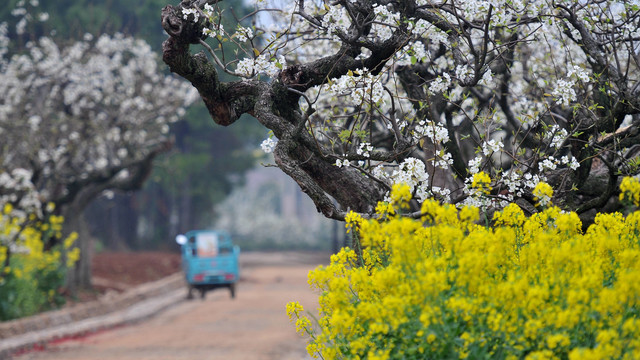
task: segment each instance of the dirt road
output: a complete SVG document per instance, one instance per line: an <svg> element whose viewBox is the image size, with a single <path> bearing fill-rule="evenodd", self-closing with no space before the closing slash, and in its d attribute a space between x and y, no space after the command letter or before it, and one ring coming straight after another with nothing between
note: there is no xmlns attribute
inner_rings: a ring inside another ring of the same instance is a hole
<svg viewBox="0 0 640 360"><path fill-rule="evenodd" d="M16 359L25 360L81 359L85 360L110 359L132 360L189 359L230 359L235 360L306 359L305 340L295 333L295 326L290 324L285 312L285 306L288 301L297 300L307 309L317 309L317 296L307 286L307 273L319 263L326 262L326 257L313 256L300 259L277 255L268 257L245 258L236 299L231 299L226 288L209 292L205 300L183 301L143 323L123 327L81 338L49 344L44 351L26 353Z"/></svg>

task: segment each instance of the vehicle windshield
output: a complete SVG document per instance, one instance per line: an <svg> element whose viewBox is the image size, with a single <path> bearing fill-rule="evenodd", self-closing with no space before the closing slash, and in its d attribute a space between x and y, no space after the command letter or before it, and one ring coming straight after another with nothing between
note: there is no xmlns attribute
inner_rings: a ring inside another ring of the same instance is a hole
<svg viewBox="0 0 640 360"><path fill-rule="evenodd" d="M196 242L197 252L199 257L214 257L218 255L219 247L219 243L218 234L214 233L201 233L196 236Z"/></svg>

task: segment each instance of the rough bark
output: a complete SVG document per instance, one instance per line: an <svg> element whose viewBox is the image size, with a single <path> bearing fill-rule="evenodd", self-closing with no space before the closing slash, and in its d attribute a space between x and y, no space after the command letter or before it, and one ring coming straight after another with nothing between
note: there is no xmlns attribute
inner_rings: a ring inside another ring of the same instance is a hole
<svg viewBox="0 0 640 360"><path fill-rule="evenodd" d="M325 82L331 77L339 76L362 66L362 62L354 60L355 53L348 47L344 47L337 53L304 65L290 67L284 70L278 78L268 83L252 80L247 80L224 83L219 82L217 71L202 52L194 55L189 52L189 45L195 43L199 29L190 25L182 18L180 8L169 5L162 10L162 24L170 37L163 44L163 59L169 66L170 70L189 80L199 91L215 123L225 126L233 123L244 113L251 114L272 131L279 140L275 153L277 166L294 179L305 193L313 200L319 211L329 218L343 220L347 210L370 214L386 190L384 186L371 180L364 174L353 169L334 167L335 158L323 155L322 147L314 142L304 127L306 119L298 107L299 92ZM395 37L364 61L373 69L383 63L395 50L403 40ZM332 199L336 200L340 207L335 206Z"/></svg>

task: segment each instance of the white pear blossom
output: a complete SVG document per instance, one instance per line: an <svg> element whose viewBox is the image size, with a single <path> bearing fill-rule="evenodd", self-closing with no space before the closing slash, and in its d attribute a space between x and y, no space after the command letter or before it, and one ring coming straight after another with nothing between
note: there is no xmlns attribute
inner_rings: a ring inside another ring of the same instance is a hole
<svg viewBox="0 0 640 360"><path fill-rule="evenodd" d="M456 78L457 78L461 81L468 81L470 77L471 79L474 75L473 69L466 65L458 65L455 70Z"/></svg>
<svg viewBox="0 0 640 360"><path fill-rule="evenodd" d="M559 127L560 126L553 124L555 125L550 126L548 130L545 134L544 140L548 142L554 149L560 148L568 136L568 132L564 129Z"/></svg>
<svg viewBox="0 0 640 360"><path fill-rule="evenodd" d="M213 6L208 3L205 3L203 7L203 14L204 12L205 16L210 17L214 16L214 10Z"/></svg>
<svg viewBox="0 0 640 360"><path fill-rule="evenodd" d="M274 151L275 147L277 144L277 140L272 139L274 138L269 137L262 142L260 146L265 153L271 153Z"/></svg>
<svg viewBox="0 0 640 360"><path fill-rule="evenodd" d="M369 156L370 158L370 152L373 151L373 147L370 143L364 142L362 143L361 143L356 151L357 154L368 158Z"/></svg>
<svg viewBox="0 0 640 360"><path fill-rule="evenodd" d="M286 63L284 56L277 56L274 62L270 55L265 53L254 59L248 58L241 59L238 63L235 71L238 76L249 78L259 74L265 74L270 77L275 77L280 70L279 66L283 67Z"/></svg>
<svg viewBox="0 0 640 360"><path fill-rule="evenodd" d="M560 160L561 164L566 165L574 171L578 169L580 165L576 158L575 157L571 157L564 155L566 156L562 156Z"/></svg>
<svg viewBox="0 0 640 360"><path fill-rule="evenodd" d="M323 27L327 29L327 32L331 35L333 40L339 40L335 32L344 32L348 28L350 24L350 20L344 8L338 5L333 5L335 6L330 6L328 12L323 16L322 23Z"/></svg>
<svg viewBox="0 0 640 360"><path fill-rule="evenodd" d="M426 182L429 178L424 162L416 158L410 157L399 164L399 168L390 175L390 181L394 184L404 183L410 187L412 192L420 183Z"/></svg>
<svg viewBox="0 0 640 360"><path fill-rule="evenodd" d="M497 141L493 139L490 140L485 142L484 142L482 146L482 151L485 156L489 156L490 154L500 152L504 147L504 143L503 145L502 141Z"/></svg>
<svg viewBox="0 0 640 360"><path fill-rule="evenodd" d="M489 68L483 75L479 82L477 82L481 85L486 86L492 86L493 84L493 74Z"/></svg>
<svg viewBox="0 0 640 360"><path fill-rule="evenodd" d="M554 157L550 156L550 157L538 163L538 165L539 171L543 173L550 170L555 170L557 167L557 165Z"/></svg>
<svg viewBox="0 0 640 360"><path fill-rule="evenodd" d="M379 77L373 76L367 71L369 70L365 68L363 69L343 76L331 82L329 88L329 92L335 96L341 96L346 95L351 102L358 104L365 103L363 102L377 103L381 101L384 94L384 89L380 80Z"/></svg>
<svg viewBox="0 0 640 360"><path fill-rule="evenodd" d="M430 121L421 120L415 128L414 139L418 140L423 137L428 137L432 142L437 143L446 143L449 139L448 131L443 125Z"/></svg>
<svg viewBox="0 0 640 360"><path fill-rule="evenodd" d="M351 165L350 161L346 159L342 160L343 159L337 159L335 163L336 166L339 167L349 167Z"/></svg>
<svg viewBox="0 0 640 360"><path fill-rule="evenodd" d="M200 13L196 9L192 8L183 8L182 11L183 17L184 19L188 19L190 14L191 15L193 16L193 20L194 22L198 22Z"/></svg>
<svg viewBox="0 0 640 360"><path fill-rule="evenodd" d="M382 41L389 39L393 33L393 27L389 26L390 25L394 26L398 23L399 19L399 15L388 10L387 6L383 5L379 5L373 8L377 20L383 24L375 23L372 28L372 32L376 37Z"/></svg>
<svg viewBox="0 0 640 360"><path fill-rule="evenodd" d="M373 176L379 180L383 181L387 181L389 179L389 175L382 164L379 164L373 168L371 172Z"/></svg>
<svg viewBox="0 0 640 360"><path fill-rule="evenodd" d="M438 76L435 80L432 81L429 87L429 91L433 93L440 93L446 91L449 87L451 83L451 79L449 74L447 73L443 73L442 76Z"/></svg>
<svg viewBox="0 0 640 360"><path fill-rule="evenodd" d="M404 128L408 125L407 121L404 120L396 119L396 123L400 131L404 130ZM390 130L394 129L393 128L393 126L390 122L386 124L386 128Z"/></svg>
<svg viewBox="0 0 640 360"><path fill-rule="evenodd" d="M586 83L590 81L588 72L583 69L582 67L575 65L569 71L567 75L568 78L574 77Z"/></svg>
<svg viewBox="0 0 640 360"><path fill-rule="evenodd" d="M480 165L481 165L482 161L482 157L480 156L476 156L476 157L470 160L469 160L468 164L469 170L471 175L478 173Z"/></svg>
<svg viewBox="0 0 640 360"><path fill-rule="evenodd" d="M220 25L216 25L212 28L210 28L204 27L202 31L203 35L214 38L219 36L222 37L225 35L224 27L223 24L218 24Z"/></svg>
<svg viewBox="0 0 640 360"><path fill-rule="evenodd" d="M242 42L245 42L252 38L253 38L253 32L251 28L245 27L238 25L235 35L238 40Z"/></svg>
<svg viewBox="0 0 640 360"><path fill-rule="evenodd" d="M450 153L445 151L441 151L438 155L434 164L435 166L446 170L447 169L451 166L453 165L453 161L452 157Z"/></svg>
<svg viewBox="0 0 640 360"><path fill-rule="evenodd" d="M568 106L569 104L577 99L575 91L573 88L575 84L575 82L571 80L568 81L563 79L559 79L556 83L556 86L551 95L556 99L556 103L564 106Z"/></svg>

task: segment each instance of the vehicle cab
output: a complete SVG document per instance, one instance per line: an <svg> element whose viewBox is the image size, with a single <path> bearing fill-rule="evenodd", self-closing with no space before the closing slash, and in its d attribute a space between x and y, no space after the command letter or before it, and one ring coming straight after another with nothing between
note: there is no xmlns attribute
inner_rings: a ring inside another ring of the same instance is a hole
<svg viewBox="0 0 640 360"><path fill-rule="evenodd" d="M183 269L188 287L188 299L193 298L193 290L199 291L201 298L205 298L207 291L225 287L230 290L231 298L235 297L235 285L239 278L239 265L238 261L240 250L238 246L234 245L230 236L227 232L216 230L194 230L177 236L176 241L181 247Z"/></svg>

